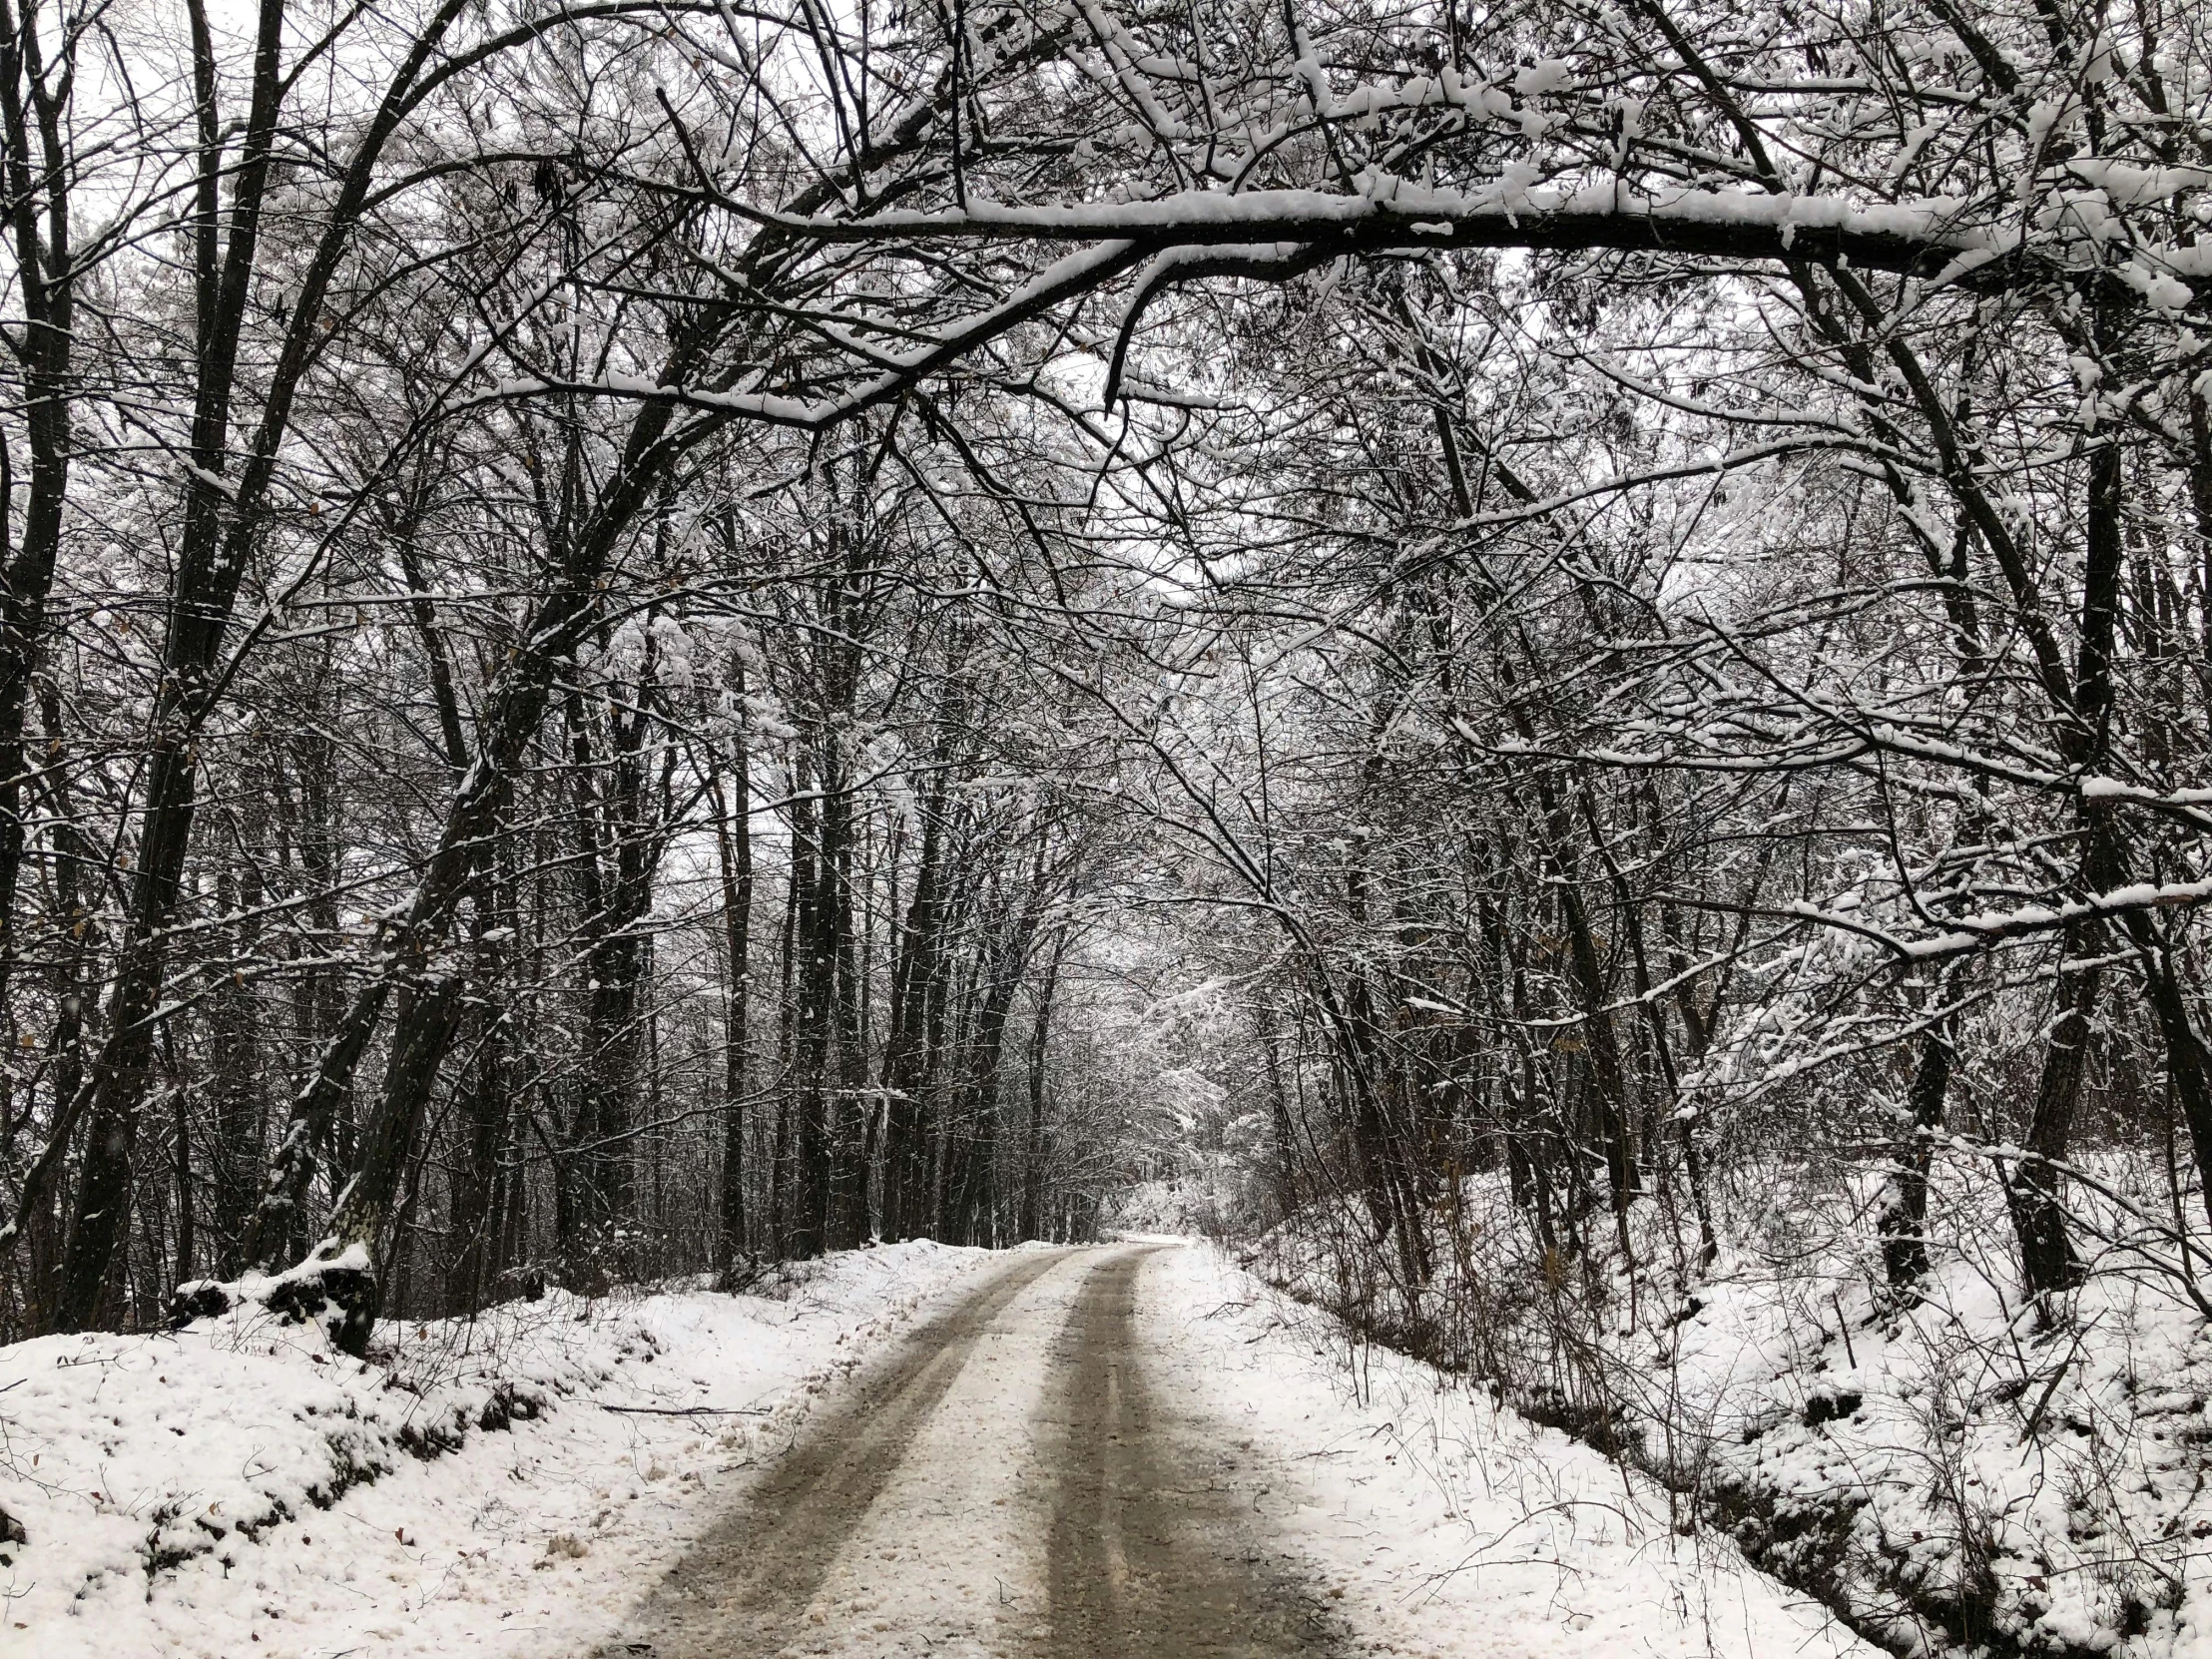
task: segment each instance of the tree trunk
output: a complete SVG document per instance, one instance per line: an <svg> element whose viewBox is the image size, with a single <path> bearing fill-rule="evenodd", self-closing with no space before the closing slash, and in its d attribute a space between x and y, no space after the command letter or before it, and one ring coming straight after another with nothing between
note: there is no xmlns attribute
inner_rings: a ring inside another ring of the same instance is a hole
<svg viewBox="0 0 2212 1659"><path fill-rule="evenodd" d="M1036 1010L1029 1043L1027 1077L1028 1109L1024 1139L1022 1183L1016 1233L1018 1242L1027 1242L1043 1236L1043 1191L1046 1160L1046 1088L1049 1032L1060 967L1069 938L1064 926L1055 936L1042 980L1036 994ZM1277 1077L1277 1108L1287 1123ZM1273 1076L1273 1036L1269 1036L1268 1051Z"/></svg>
<svg viewBox="0 0 2212 1659"><path fill-rule="evenodd" d="M2101 985L2102 969L2090 967L2062 972L2057 983L2058 1016L2052 1024L2021 1157L2003 1169L2004 1190L2019 1250L2024 1287L2046 1323L2055 1318L2054 1299L2079 1284L2082 1269L2069 1241L2062 1201L2062 1178L2051 1163L2064 1158L2084 1076L2094 1008ZM2065 948L2070 956L2083 942L2079 931L2068 931Z"/></svg>
<svg viewBox="0 0 2212 1659"><path fill-rule="evenodd" d="M1948 1032L1941 1022L1927 1032L1908 1097L1910 1124L1899 1146L1879 1203L1877 1219L1888 1287L1901 1299L1917 1299L1917 1288L1931 1270L1926 1235L1929 1174L1936 1140L1941 1131L1953 1051Z"/></svg>
<svg viewBox="0 0 2212 1659"><path fill-rule="evenodd" d="M474 1039L468 1079L458 1091L459 1141L452 1170L444 1302L449 1313L474 1314L484 1305L499 1269L499 1229L503 1155L508 1140L511 1105L508 1012L501 999L507 953L503 939L511 936L516 913L512 883L501 878L495 847L485 847L484 856L491 868L474 917L471 978L480 989L467 1012Z"/></svg>
<svg viewBox="0 0 2212 1659"><path fill-rule="evenodd" d="M929 1199L930 1127L925 1099L936 1060L930 1034L942 971L941 904L945 771L939 768L919 806L920 831L911 898L897 935L892 972L890 1024L880 1070L884 1109L881 1234L890 1243L919 1236L930 1228Z"/></svg>
<svg viewBox="0 0 2212 1659"><path fill-rule="evenodd" d="M70 92L76 80L74 54L64 64L58 90L42 57L40 30L32 15L0 2L0 175L7 182L6 233L12 241L22 329L12 345L22 372L22 416L31 462L21 529L0 570L0 1007L12 1007L13 975L19 956L15 910L27 837L25 733L62 535L73 449L74 295L79 273L72 238L71 192L77 161L68 149ZM16 494L9 445L0 441L0 542ZM7 1117L5 1095L0 1095L0 1121Z"/></svg>
<svg viewBox="0 0 2212 1659"><path fill-rule="evenodd" d="M852 872L854 851L851 806L843 762L835 729L825 728L819 775L823 781L818 857L820 945L828 970L824 986L827 1050L824 1128L826 1146L825 1247L831 1250L857 1247L867 1235L865 1135L863 1096L866 1074L861 1038ZM849 716L849 697L839 719Z"/></svg>
<svg viewBox="0 0 2212 1659"><path fill-rule="evenodd" d="M364 1355L378 1309L377 1293L397 1253L401 1182L408 1168L417 1132L460 1011L459 978L448 976L405 986L400 993L379 1109L361 1138L357 1167L331 1222L330 1241L339 1247L317 1255L326 1264L323 1282L343 1314L332 1335L345 1353Z"/></svg>
<svg viewBox="0 0 2212 1659"><path fill-rule="evenodd" d="M750 921L754 887L748 748L745 731L745 673L741 662L733 668L733 694L736 701L734 740L727 796L719 754L710 743L708 785L714 814L720 874L727 975L723 1011L723 1144L717 1260L718 1269L726 1276L751 1255L747 1229L746 1180L747 1091L749 1087Z"/></svg>
<svg viewBox="0 0 2212 1659"><path fill-rule="evenodd" d="M792 1053L787 1091L792 1141L790 1207L784 1246L791 1257L810 1260L825 1250L830 1179L827 1089L831 997L834 993L834 963L824 914L825 889L819 808L811 766L803 755L795 772L792 824Z"/></svg>
<svg viewBox="0 0 2212 1659"><path fill-rule="evenodd" d="M208 1029L211 1046L208 1093L213 1110L213 1135L209 1160L214 1177L215 1225L218 1241L216 1271L228 1278L243 1271L245 1239L258 1197L264 1157L264 1065L259 1039L263 1014L259 994L245 971L259 925L243 917L226 927L235 963L209 997ZM249 861L235 874L227 868L218 873L217 904L227 916L259 910L263 895L258 875Z"/></svg>

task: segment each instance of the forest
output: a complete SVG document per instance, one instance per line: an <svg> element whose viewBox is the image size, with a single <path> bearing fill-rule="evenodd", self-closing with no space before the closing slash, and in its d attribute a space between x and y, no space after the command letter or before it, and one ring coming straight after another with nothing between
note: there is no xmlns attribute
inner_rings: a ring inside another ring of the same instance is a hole
<svg viewBox="0 0 2212 1659"><path fill-rule="evenodd" d="M380 1321L465 1318L523 1299L709 1274L722 1286L871 1241L993 1246L1203 1227L1291 1292L1645 1470L1866 1630L2071 1654L2174 1628L2201 1575L2212 1226L2212 15L2189 0L0 0L0 1341L163 1329L245 1304L330 1321L345 1352L371 1354ZM1773 1434L1827 1445L1875 1394L1897 1405L1873 1466L1809 1498ZM2042 1448L2050 1514L1983 1501L1971 1446L2000 1419L2005 1446ZM1790 1335L1795 1395L1711 1358L1716 1321Z"/></svg>

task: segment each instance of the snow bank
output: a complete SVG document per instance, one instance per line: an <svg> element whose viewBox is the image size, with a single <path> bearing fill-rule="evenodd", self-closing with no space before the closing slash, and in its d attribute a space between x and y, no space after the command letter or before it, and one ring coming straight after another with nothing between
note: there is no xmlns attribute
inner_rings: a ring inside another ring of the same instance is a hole
<svg viewBox="0 0 2212 1659"><path fill-rule="evenodd" d="M988 1255L922 1243L838 1255L743 1297L694 1290L583 1301L558 1292L468 1321L380 1327L376 1366L332 1350L317 1323L284 1325L253 1306L171 1335L53 1337L0 1349L0 1508L19 1521L28 1543L0 1542L0 1651L103 1658L441 1653L541 1655L587 1648L728 1501L728 1475L749 1465L755 1445L787 1441L815 1397L924 1301Z"/></svg>
<svg viewBox="0 0 2212 1659"><path fill-rule="evenodd" d="M1852 1609L1856 1621L1907 1649L1936 1634L1956 1644L2055 1656L2114 1654L2160 1659L2212 1651L2212 1346L2203 1321L2169 1283L2113 1263L2089 1274L2062 1326L2039 1331L2006 1261L1943 1252L1917 1307L1901 1309L1839 1262L1824 1303L1805 1278L1739 1259L1699 1287L1672 1334L1644 1331L1620 1346L1620 1362L1667 1381L1683 1442L1704 1447L1710 1506L1764 1562ZM2002 1241L2002 1216L1986 1214L1987 1236Z"/></svg>
<svg viewBox="0 0 2212 1659"><path fill-rule="evenodd" d="M1600 1265L1601 1304L1572 1284L1547 1292L1542 1258L1498 1177L1473 1177L1461 1189L1467 1247L1438 1232L1438 1276L1417 1318L1380 1272L1352 1211L1316 1206L1262 1241L1254 1262L1265 1279L1323 1307L1355 1312L1364 1330L1404 1346L1441 1345L1477 1376L1500 1378L1515 1405L1576 1430L1664 1480L1765 1569L1819 1598L1898 1651L2174 1659L2212 1652L2212 1331L2169 1274L2149 1271L2143 1254L2115 1247L2087 1258L2087 1277L2055 1327L2041 1330L2019 1289L2001 1197L1984 1170L1962 1160L1936 1166L1930 1275L1911 1307L1886 1292L1871 1175L1772 1164L1715 1193L1723 1249L1710 1271L1694 1272L1657 1206L1640 1205L1634 1221L1640 1261L1676 1265L1624 1310L1617 1277ZM2159 1173L2114 1167L2103 1178L2155 1214ZM2071 1196L2107 1239L2123 1236L2125 1215L2079 1190Z"/></svg>
<svg viewBox="0 0 2212 1659"><path fill-rule="evenodd" d="M1539 1659L1546 1655L1865 1657L1876 1653L1815 1606L1748 1566L1734 1546L1711 1531L1682 1535L1663 1489L1558 1432L1536 1426L1412 1359L1350 1340L1340 1321L1272 1291L1207 1245L1192 1244L1153 1256L1139 1301L1167 1358L1151 1379L1158 1390L1183 1389L1198 1408L1248 1427L1251 1454L1273 1461L1269 1522L1319 1569L1367 1648L1461 1659Z"/></svg>

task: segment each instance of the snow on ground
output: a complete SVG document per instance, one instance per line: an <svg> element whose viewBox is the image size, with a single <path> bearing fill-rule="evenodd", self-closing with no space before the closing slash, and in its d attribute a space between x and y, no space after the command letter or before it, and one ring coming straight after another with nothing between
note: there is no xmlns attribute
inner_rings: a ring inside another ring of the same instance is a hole
<svg viewBox="0 0 2212 1659"><path fill-rule="evenodd" d="M2043 1659L2182 1659L2212 1652L2212 1328L2170 1268L2155 1272L2145 1251L2082 1241L2087 1278L2047 1327L2021 1292L2000 1192L1962 1159L1936 1169L1930 1273L1910 1306L1885 1289L1871 1175L1839 1183L1831 1170L1776 1164L1722 1194L1719 1260L1645 1293L1623 1319L1619 1303L1581 1315L1537 1295L1544 1267L1499 1175L1470 1178L1460 1194L1470 1252L1439 1230L1434 1300L1479 1323L1480 1350L1526 1405L1609 1427L1630 1459L1699 1493L1705 1519L1730 1532L1764 1569L1811 1591L1899 1650L2019 1652ZM1316 1208L1267 1237L1254 1259L1264 1278L1322 1306L1361 1309L1385 1339L1404 1329L1401 1306L1375 1274L1355 1215ZM2103 1178L2144 1216L2164 1207L2163 1171L2111 1165ZM1683 1241L1649 1205L1636 1219L1639 1260L1682 1264ZM2126 1236L2128 1215L2077 1189L2071 1199L2109 1240ZM2189 1243L2195 1261L2212 1260L2212 1239L2199 1228Z"/></svg>
<svg viewBox="0 0 2212 1659"><path fill-rule="evenodd" d="M1813 1604L1748 1566L1734 1546L1708 1528L1684 1537L1671 1525L1668 1498L1657 1486L1554 1430L1536 1426L1421 1364L1373 1345L1350 1347L1338 1320L1273 1292L1211 1247L1193 1244L1152 1257L1138 1299L1158 1356L1153 1386L1241 1428L1238 1439L1276 1467L1265 1506L1270 1523L1323 1573L1361 1637L1377 1650L1441 1659L1540 1659L1544 1656L1865 1656L1877 1653Z"/></svg>
<svg viewBox="0 0 2212 1659"><path fill-rule="evenodd" d="M1792 1577L1827 1578L1868 1629L1891 1631L1902 1645L1935 1626L1962 1646L1989 1635L2041 1655L2123 1654L2144 1659L2212 1653L2212 1333L2170 1276L2137 1272L2124 1256L2096 1264L2059 1324L2039 1330L2004 1250L2004 1224L1990 1194L1945 1193L1953 1215L1981 1199L1980 1239L1937 1252L1920 1304L1903 1309L1870 1286L1870 1266L1836 1251L1817 1274L1778 1271L1749 1252L1727 1258L1670 1325L1617 1341L1617 1365L1646 1375L1673 1404L1679 1439L1711 1447L1706 1479L1744 1539Z"/></svg>
<svg viewBox="0 0 2212 1659"><path fill-rule="evenodd" d="M171 1335L54 1337L0 1349L0 1507L21 1523L29 1543L0 1543L0 1651L120 1659L237 1659L246 1652L327 1659L369 1647L379 1654L541 1655L587 1649L729 1501L727 1474L751 1465L755 1447L786 1442L828 1383L989 1253L918 1243L837 1255L761 1296L687 1292L583 1301L557 1293L467 1322L384 1328L389 1363L368 1368L328 1348L316 1326L281 1326L256 1308Z"/></svg>

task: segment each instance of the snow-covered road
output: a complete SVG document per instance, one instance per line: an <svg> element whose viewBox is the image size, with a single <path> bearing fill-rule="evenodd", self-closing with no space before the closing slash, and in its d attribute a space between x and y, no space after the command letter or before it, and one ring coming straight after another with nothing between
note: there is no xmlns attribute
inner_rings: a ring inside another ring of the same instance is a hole
<svg viewBox="0 0 2212 1659"><path fill-rule="evenodd" d="M1268 1299L1206 1247L1143 1245L1018 1255L971 1278L953 1302L825 1409L600 1652L674 1659L825 1655L845 1659L1004 1655L1006 1659L1193 1659L1372 1652L1429 1655L1854 1653L1869 1651L1711 1541L1676 1536L1664 1510L1593 1453L1512 1419L1404 1365L1370 1366L1360 1399L1349 1399L1325 1331Z"/></svg>
<svg viewBox="0 0 2212 1659"><path fill-rule="evenodd" d="M1334 1601L1267 1540L1233 1453L1224 1454L1209 1426L1157 1408L1137 1332L1135 1286L1150 1248L1015 1257L855 1385L667 1583L608 1654L649 1650L661 1659L711 1659L785 1652L860 1656L955 1653L1121 1659L1329 1653L1343 1645Z"/></svg>

